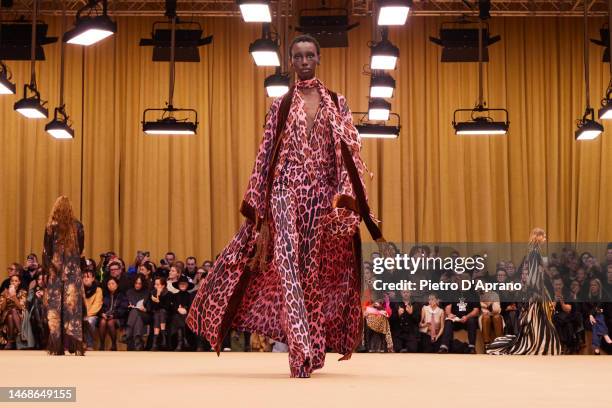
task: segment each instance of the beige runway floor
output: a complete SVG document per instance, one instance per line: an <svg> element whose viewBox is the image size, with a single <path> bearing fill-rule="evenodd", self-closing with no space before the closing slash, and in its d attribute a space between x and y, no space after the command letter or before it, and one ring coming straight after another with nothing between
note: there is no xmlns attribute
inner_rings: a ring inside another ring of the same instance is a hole
<svg viewBox="0 0 612 408"><path fill-rule="evenodd" d="M0 351L0 386L77 386L77 403L0 403L0 406L31 407L147 407L181 408L186 407L216 408L239 407L424 407L482 407L493 408L504 407L525 408L548 407L612 407L610 388L612 384L612 356L559 356L555 357L515 356L402 354L355 354L350 361L338 362L336 354L328 354L325 367L308 379L291 379L288 375L287 355L278 353L222 353L221 358L212 353L128 352L88 352L85 357L65 356L50 357L41 351Z"/></svg>

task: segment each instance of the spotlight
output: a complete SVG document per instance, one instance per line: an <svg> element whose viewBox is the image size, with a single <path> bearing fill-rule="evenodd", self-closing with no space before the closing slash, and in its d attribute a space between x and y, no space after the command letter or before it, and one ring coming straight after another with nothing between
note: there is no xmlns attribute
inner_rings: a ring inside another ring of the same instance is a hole
<svg viewBox="0 0 612 408"><path fill-rule="evenodd" d="M15 84L10 81L11 77L10 73L7 68L5 64L0 61L0 94L15 94L16 90Z"/></svg>
<svg viewBox="0 0 612 408"><path fill-rule="evenodd" d="M111 20L107 13L107 0L89 0L88 4L78 10L76 17L75 26L73 29L66 32L63 37L63 41L72 44L88 46L96 43L116 33L117 27L116 23ZM102 14L90 16L93 13L97 13L97 6L102 3ZM83 12L87 12L90 14L82 17Z"/></svg>
<svg viewBox="0 0 612 408"><path fill-rule="evenodd" d="M358 132L361 138L374 138L393 139L398 138L399 134L399 126L393 126L373 124L363 124L356 126Z"/></svg>
<svg viewBox="0 0 612 408"><path fill-rule="evenodd" d="M376 123L365 117L369 114L368 113L362 112L353 112L353 115L360 115L360 118L356 122L356 128L361 138L395 139L399 137L400 127L400 116L392 112L387 116L395 118L397 123L396 125L392 125L385 123Z"/></svg>
<svg viewBox="0 0 612 408"><path fill-rule="evenodd" d="M442 47L441 62L479 62L479 26L466 28L465 25L476 25L480 23L464 19L458 21L442 23L439 33L441 38L429 37L430 41ZM501 36L489 36L488 24L485 24L485 28L481 30L482 42L483 42L482 61L488 62L489 58L488 53L488 46L500 41ZM445 28L450 25L459 25L463 28Z"/></svg>
<svg viewBox="0 0 612 408"><path fill-rule="evenodd" d="M485 108L482 106L478 106L473 109L459 109L454 112L452 124L455 130L455 135L506 135L509 127L508 112L506 109L493 109ZM505 112L505 121L496 121L489 116L483 114L495 111ZM457 122L457 112L471 112L471 119L463 122Z"/></svg>
<svg viewBox="0 0 612 408"><path fill-rule="evenodd" d="M370 98L392 98L395 87L395 81L391 75L384 73L379 74L373 74L371 79L370 90Z"/></svg>
<svg viewBox="0 0 612 408"><path fill-rule="evenodd" d="M348 31L358 26L359 23L349 24L349 11L345 8L329 8L324 6L316 8L300 10L299 17L299 26L295 28L296 31L311 35L317 40L322 48L339 48L348 47Z"/></svg>
<svg viewBox="0 0 612 408"><path fill-rule="evenodd" d="M45 127L45 131L56 139L74 139L74 131L68 123L68 117L65 111L64 106L60 106L54 110L54 117L52 121L48 123Z"/></svg>
<svg viewBox="0 0 612 408"><path fill-rule="evenodd" d="M598 112L598 116L600 120L605 120L612 119L612 79L611 82L607 89L605 98L602 101L602 106ZM612 77L612 72L611 75Z"/></svg>
<svg viewBox="0 0 612 408"><path fill-rule="evenodd" d="M151 135L195 135L196 133L198 121L197 120L197 112L192 109L177 109L169 107L165 109L146 109L143 114L142 124L144 133ZM146 113L152 111L161 111L163 113L161 118L153 121L146 121ZM178 119L174 116L176 112L189 112L195 114L195 120L191 121L188 118L184 119Z"/></svg>
<svg viewBox="0 0 612 408"><path fill-rule="evenodd" d="M370 68L374 70L391 70L395 69L397 61L399 57L399 49L392 44L387 38L387 33L386 28L384 28L382 37L383 37L381 41L371 46L371 59Z"/></svg>
<svg viewBox="0 0 612 408"><path fill-rule="evenodd" d="M24 98L18 101L14 105L14 110L26 117L35 119L44 118L48 117L48 110L43 106L47 103L40 100L40 94L36 88L36 87L30 84L26 84L24 87ZM35 95L28 97L27 93L28 89Z"/></svg>
<svg viewBox="0 0 612 408"><path fill-rule="evenodd" d="M575 140L592 140L597 138L604 130L602 125L594 120L594 112L592 108L587 108L584 115L581 120L578 121L578 127L575 133Z"/></svg>
<svg viewBox="0 0 612 408"><path fill-rule="evenodd" d="M259 66L280 66L280 60L278 46L275 41L265 38L258 39L249 46L249 51L251 54L256 65Z"/></svg>
<svg viewBox="0 0 612 408"><path fill-rule="evenodd" d="M369 102L368 109L368 119L372 121L385 121L389 119L389 115L391 107L391 104L385 100L381 98L371 98Z"/></svg>
<svg viewBox="0 0 612 408"><path fill-rule="evenodd" d="M191 21L178 21L178 17L176 25L182 25L188 28L180 29L176 29L175 34L175 43L176 47L175 52L175 61L182 62L200 62L199 46L210 44L213 39L213 35L202 38L203 30L200 23ZM153 61L170 61L171 28L161 28L159 27L168 23L166 22L161 21L154 23L151 38L144 38L140 40L139 46L153 46Z"/></svg>
<svg viewBox="0 0 612 408"><path fill-rule="evenodd" d="M264 84L268 97L279 97L283 95L288 92L290 83L289 76L280 72L280 68L278 66L275 73L265 78Z"/></svg>
<svg viewBox="0 0 612 408"><path fill-rule="evenodd" d="M412 6L412 0L379 0L380 7L379 11L377 24L380 26L393 25L404 25L408 17L409 11Z"/></svg>
<svg viewBox="0 0 612 408"><path fill-rule="evenodd" d="M31 61L32 35L32 22L22 19L11 21L0 21L0 60L10 61L9 60ZM45 54L42 46L57 42L57 37L47 37L48 25L45 23L37 21L35 29L35 59L39 61L45 60Z"/></svg>
<svg viewBox="0 0 612 408"><path fill-rule="evenodd" d="M264 22L269 23L273 20L271 19L270 4L270 0L237 0L237 4L239 5L241 14L244 22Z"/></svg>

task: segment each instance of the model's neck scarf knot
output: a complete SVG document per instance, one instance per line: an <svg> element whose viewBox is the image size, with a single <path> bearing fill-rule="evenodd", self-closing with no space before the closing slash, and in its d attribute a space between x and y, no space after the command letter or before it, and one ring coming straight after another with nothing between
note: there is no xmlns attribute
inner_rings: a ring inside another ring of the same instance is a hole
<svg viewBox="0 0 612 408"><path fill-rule="evenodd" d="M318 78L314 77L313 78L306 80L298 80L295 84L297 89L303 90L301 89L317 88L321 87L321 83Z"/></svg>

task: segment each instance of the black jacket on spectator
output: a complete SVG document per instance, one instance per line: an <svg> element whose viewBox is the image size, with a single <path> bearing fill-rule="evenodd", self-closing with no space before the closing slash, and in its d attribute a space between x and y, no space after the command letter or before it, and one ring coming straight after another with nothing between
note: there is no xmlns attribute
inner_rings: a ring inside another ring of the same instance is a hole
<svg viewBox="0 0 612 408"><path fill-rule="evenodd" d="M189 310L189 309L194 298L194 294L187 291L180 291L171 295L171 311L174 313L178 313L178 308L181 304L185 309Z"/></svg>
<svg viewBox="0 0 612 408"><path fill-rule="evenodd" d="M132 288L126 292L126 296L128 305L130 304L134 306L136 306L139 301L143 300L143 305L146 307L145 303L149 297L149 291L145 289L142 289L138 291L136 289Z"/></svg>
<svg viewBox="0 0 612 408"><path fill-rule="evenodd" d="M111 315L113 319L125 320L128 312L128 303L127 298L123 292L118 290L112 295L109 293L104 294L102 308L100 312L100 317L104 312L107 316Z"/></svg>
<svg viewBox="0 0 612 408"><path fill-rule="evenodd" d="M171 312L171 307L172 293L165 289L162 292L160 296L159 302L154 302L151 300L151 296L156 295L156 290L154 289L150 292L147 303L147 308L150 312L154 312L161 309L168 311L166 312Z"/></svg>

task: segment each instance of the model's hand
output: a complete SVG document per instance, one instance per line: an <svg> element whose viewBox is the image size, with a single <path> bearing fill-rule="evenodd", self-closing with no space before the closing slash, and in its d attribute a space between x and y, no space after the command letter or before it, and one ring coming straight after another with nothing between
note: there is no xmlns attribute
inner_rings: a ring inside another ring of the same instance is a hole
<svg viewBox="0 0 612 408"><path fill-rule="evenodd" d="M187 310L181 305L180 304L177 310L178 310L178 311L181 315L185 315L187 312Z"/></svg>
<svg viewBox="0 0 612 408"><path fill-rule="evenodd" d="M467 316L464 316L460 318L460 322L462 323L466 323L467 319L468 320Z"/></svg>
<svg viewBox="0 0 612 408"><path fill-rule="evenodd" d="M592 325L595 325L596 324L596 320L593 315L589 315L589 320Z"/></svg>

